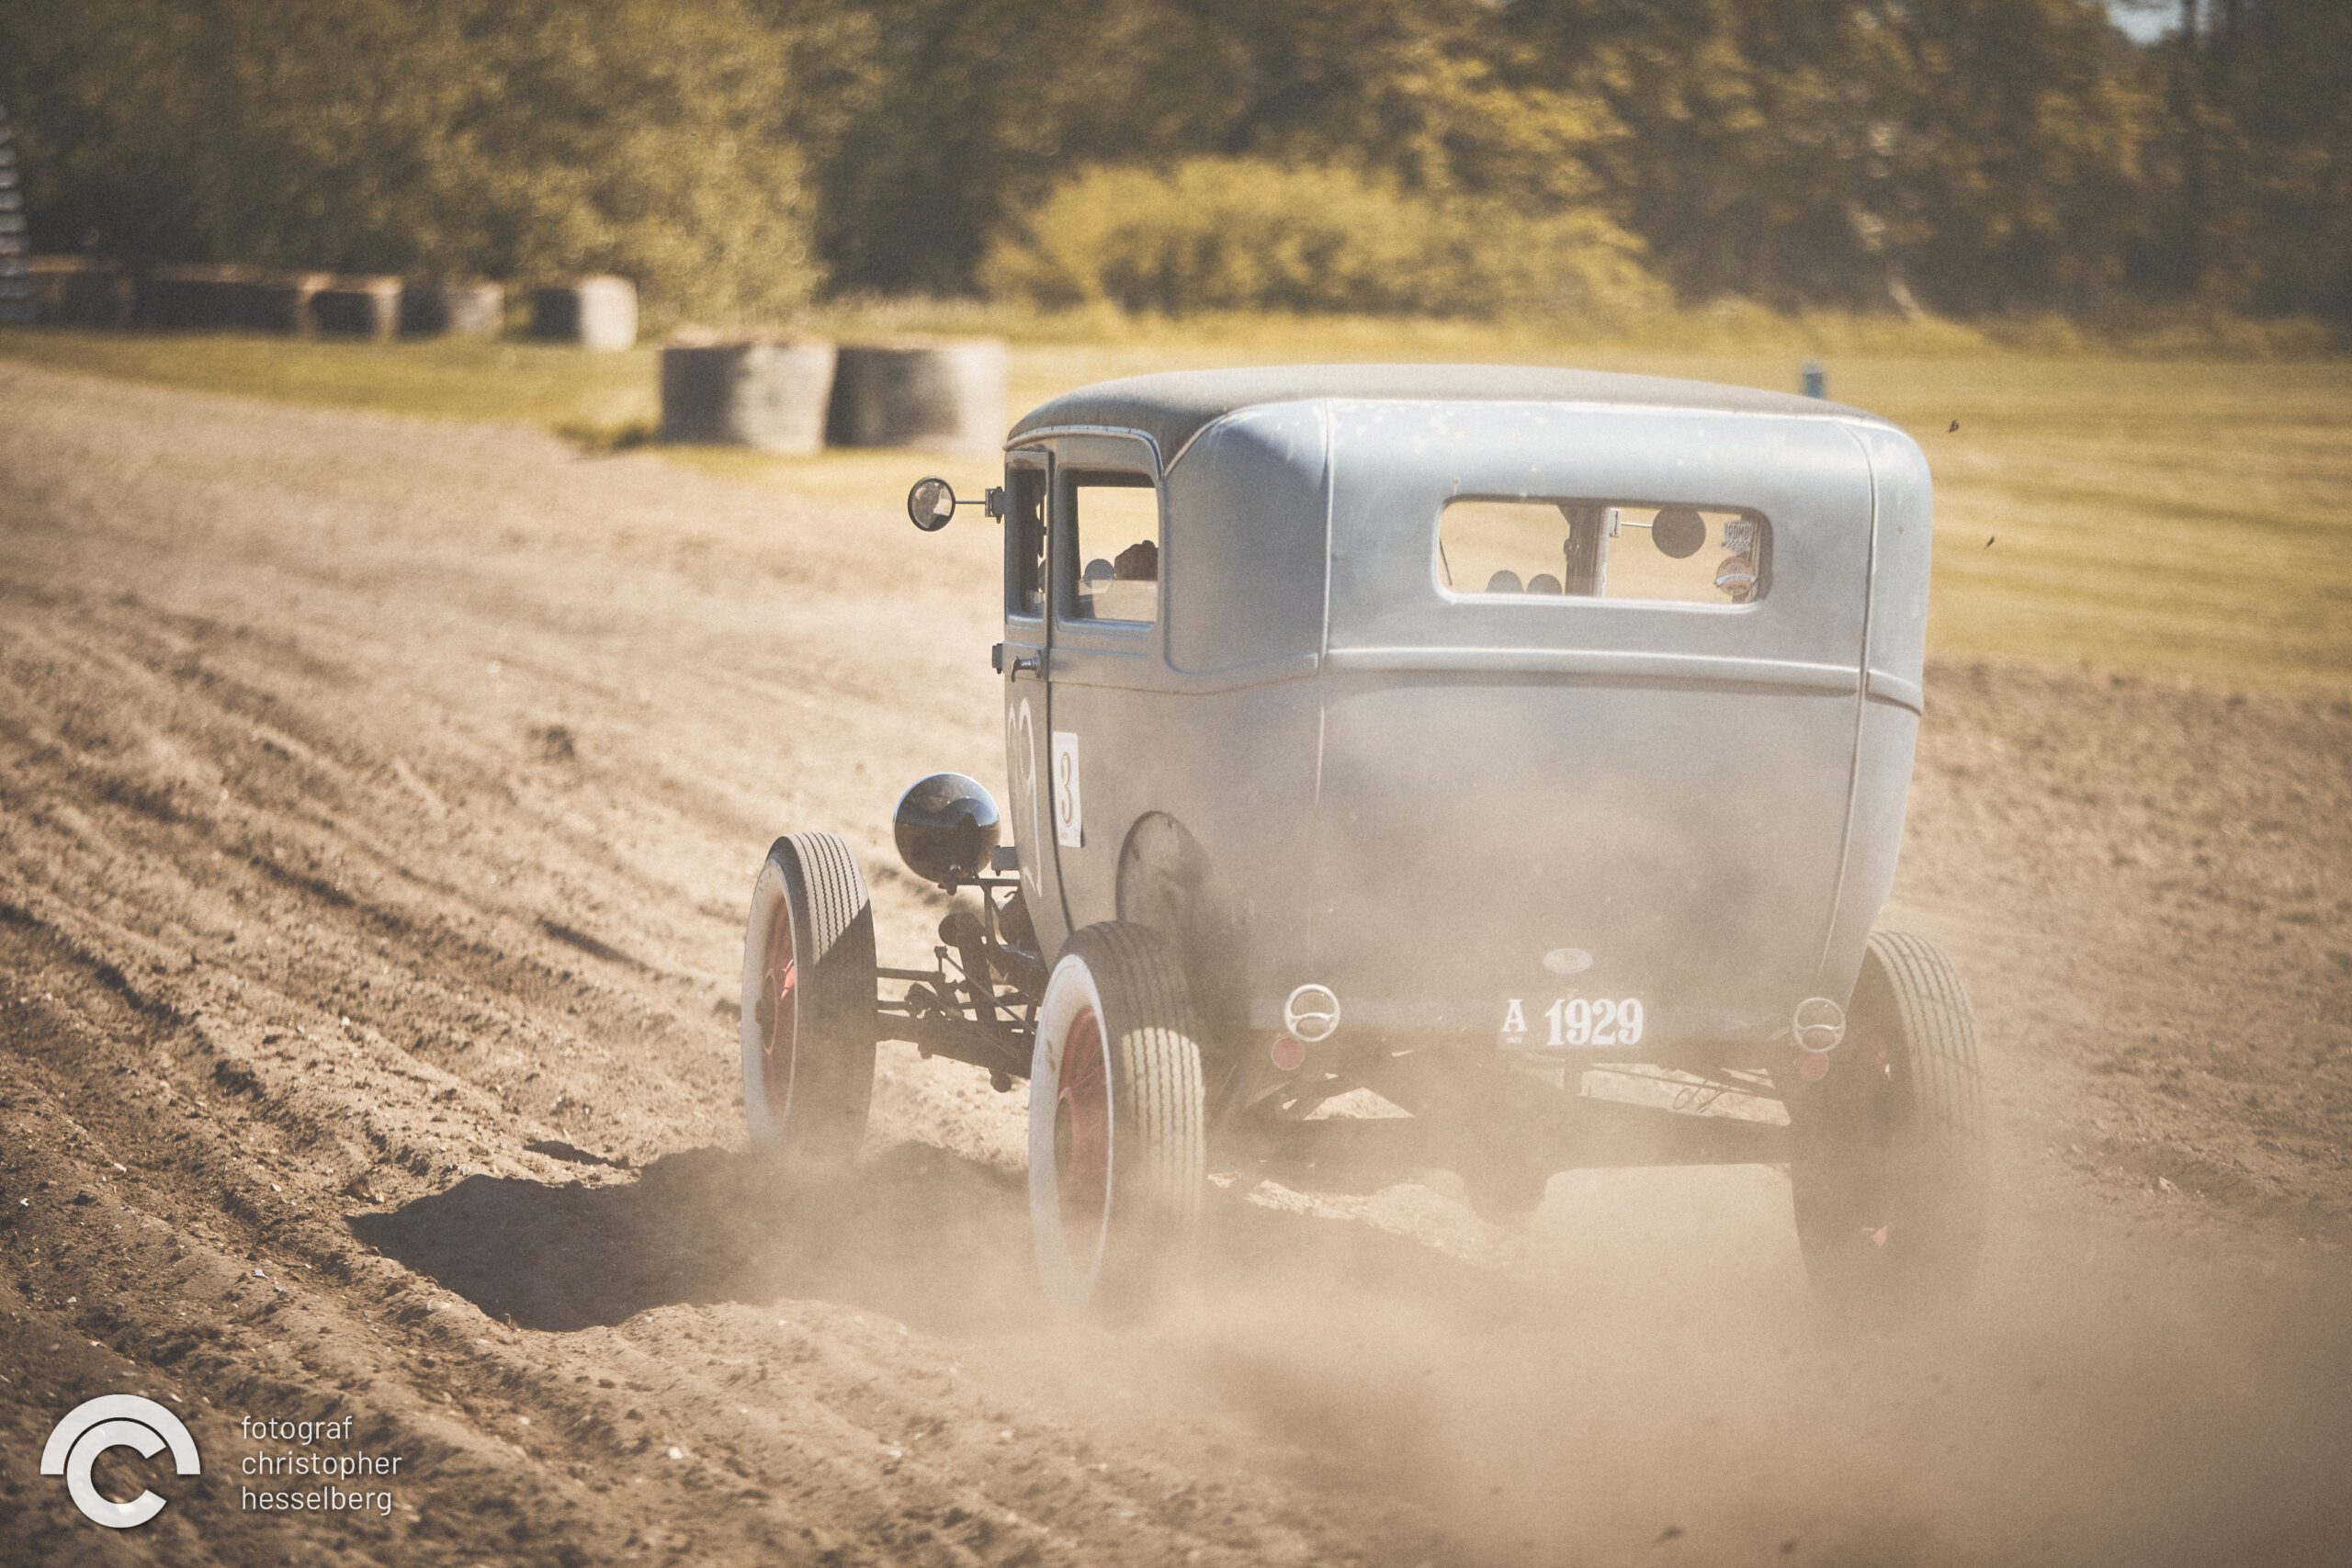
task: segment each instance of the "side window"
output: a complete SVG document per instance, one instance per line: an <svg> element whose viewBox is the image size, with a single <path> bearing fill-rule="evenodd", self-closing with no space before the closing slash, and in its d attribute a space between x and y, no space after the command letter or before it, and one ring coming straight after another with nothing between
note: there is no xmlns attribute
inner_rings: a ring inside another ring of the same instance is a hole
<svg viewBox="0 0 2352 1568"><path fill-rule="evenodd" d="M1742 509L1572 501L1520 502L1469 499L1451 502L1441 513L1437 566L1440 584L1455 596L1562 598L1681 604L1727 609L1762 598L1770 583L1770 525L1760 513Z"/></svg>
<svg viewBox="0 0 2352 1568"><path fill-rule="evenodd" d="M1008 472L1007 554L1007 612L1010 615L1041 618L1044 613L1046 575L1046 471L1041 465L1014 465Z"/></svg>
<svg viewBox="0 0 2352 1568"><path fill-rule="evenodd" d="M1064 476L1061 525L1068 532L1069 570L1075 579L1063 584L1064 616L1074 621L1156 622L1160 603L1159 512L1158 492L1148 477L1116 472L1073 471Z"/></svg>

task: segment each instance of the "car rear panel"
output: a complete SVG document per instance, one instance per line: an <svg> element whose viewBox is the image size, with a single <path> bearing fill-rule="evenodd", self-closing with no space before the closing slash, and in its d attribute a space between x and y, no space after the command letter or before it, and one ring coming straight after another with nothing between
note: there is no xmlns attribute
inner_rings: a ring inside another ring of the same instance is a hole
<svg viewBox="0 0 2352 1568"><path fill-rule="evenodd" d="M1508 1021L1544 1045L1547 1006L1574 999L1642 1006L1641 1055L1666 1053L1678 1042L1763 1037L1819 982L1843 868L1860 709L1873 519L1870 465L1849 422L1518 403L1453 408L1364 402L1333 404L1332 559L1309 921L1301 976L1332 986L1351 1030L1495 1043ZM1438 513L1456 495L1748 508L1770 520L1770 586L1758 604L1720 607L1574 599L1460 599L1441 588L1435 560Z"/></svg>

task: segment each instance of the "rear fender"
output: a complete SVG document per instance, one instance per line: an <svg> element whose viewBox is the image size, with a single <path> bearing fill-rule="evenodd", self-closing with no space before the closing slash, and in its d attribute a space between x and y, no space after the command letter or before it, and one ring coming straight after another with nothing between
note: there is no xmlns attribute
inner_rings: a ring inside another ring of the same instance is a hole
<svg viewBox="0 0 2352 1568"><path fill-rule="evenodd" d="M1245 1031L1247 1015L1243 907L1237 893L1193 833L1165 812L1149 812L1136 821L1122 847L1116 875L1117 919L1157 931L1173 942L1194 1006L1213 1043L1230 1043Z"/></svg>

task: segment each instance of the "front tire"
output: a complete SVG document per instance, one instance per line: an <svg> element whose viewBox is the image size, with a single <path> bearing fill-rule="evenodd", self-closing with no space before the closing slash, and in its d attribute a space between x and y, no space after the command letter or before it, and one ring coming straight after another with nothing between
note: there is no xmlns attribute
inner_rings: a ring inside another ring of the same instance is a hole
<svg viewBox="0 0 2352 1568"><path fill-rule="evenodd" d="M1982 1249L1989 1183L1982 1078L1973 1012L1956 968L1938 946L1917 936L1878 931L1870 938L1845 1040L1832 1054L1827 1074L1790 1096L1792 1195L1800 1243L1815 1292L1832 1306L1911 1310L1963 1294L1973 1280Z"/></svg>
<svg viewBox="0 0 2352 1568"><path fill-rule="evenodd" d="M1043 1287L1058 1310L1135 1315L1180 1282L1189 1270L1205 1179L1205 1126L1198 1021L1171 944L1146 928L1113 920L1074 933L1049 978L1040 1003L1032 1065L1029 1119L1031 1229Z"/></svg>
<svg viewBox="0 0 2352 1568"><path fill-rule="evenodd" d="M837 1170L853 1163L863 1139L871 1102L877 1032L875 942L869 893L847 842L831 833L798 833L776 839L754 885L747 927L741 998L744 1100L752 1151L809 1170Z"/></svg>

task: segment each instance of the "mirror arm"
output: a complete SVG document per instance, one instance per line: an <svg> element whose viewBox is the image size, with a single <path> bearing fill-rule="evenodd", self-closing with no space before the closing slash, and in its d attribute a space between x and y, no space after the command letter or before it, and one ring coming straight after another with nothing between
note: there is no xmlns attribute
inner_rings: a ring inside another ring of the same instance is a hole
<svg viewBox="0 0 2352 1568"><path fill-rule="evenodd" d="M928 477L917 481L907 492L907 515L919 530L934 533L952 520L956 509L967 506L982 506L989 517L1001 520L1010 513L1006 491L1001 487L988 488L984 500L976 501L956 498L953 489L943 478Z"/></svg>

